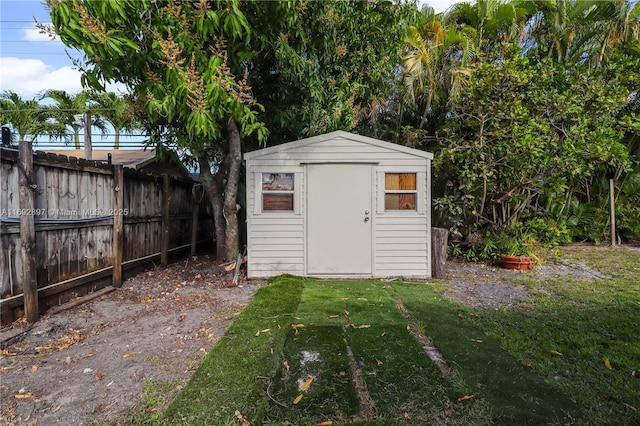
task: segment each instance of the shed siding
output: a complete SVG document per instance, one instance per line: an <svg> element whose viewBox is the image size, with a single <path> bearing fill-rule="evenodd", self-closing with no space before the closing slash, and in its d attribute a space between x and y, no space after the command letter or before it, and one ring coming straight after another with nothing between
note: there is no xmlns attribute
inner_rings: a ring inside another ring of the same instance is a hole
<svg viewBox="0 0 640 426"><path fill-rule="evenodd" d="M304 229L304 216L300 213L304 207L304 191L304 178L300 168L292 167L286 167L286 171L295 173L294 187L296 192L294 204L299 203L299 213L259 213L261 208L260 189L257 185L260 181L262 172L275 171L284 172L271 162L267 162L262 166L252 166L247 176L247 209L248 237L247 241L248 269L251 277L268 277L288 273L294 275L304 275L304 252L305 248Z"/></svg>
<svg viewBox="0 0 640 426"><path fill-rule="evenodd" d="M306 275L306 211L305 164L324 163L368 163L374 165L372 213L373 229L373 275L378 277L399 276L415 278L430 278L430 167L428 158L414 154L402 147L385 147L346 137L337 136L332 138L313 138L313 143L294 142L251 153L247 157L248 277L267 277L286 273ZM269 172L296 172L296 213L260 213L260 173ZM384 212L384 205L384 176L385 172L418 173L420 178L418 187L420 204L416 212Z"/></svg>

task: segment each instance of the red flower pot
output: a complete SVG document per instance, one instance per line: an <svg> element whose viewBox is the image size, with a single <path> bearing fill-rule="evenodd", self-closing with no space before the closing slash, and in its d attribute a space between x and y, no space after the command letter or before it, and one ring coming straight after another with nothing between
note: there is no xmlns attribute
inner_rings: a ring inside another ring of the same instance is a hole
<svg viewBox="0 0 640 426"><path fill-rule="evenodd" d="M513 256L501 254L502 266L507 269L518 270L529 270L533 269L535 262L533 258L529 256Z"/></svg>

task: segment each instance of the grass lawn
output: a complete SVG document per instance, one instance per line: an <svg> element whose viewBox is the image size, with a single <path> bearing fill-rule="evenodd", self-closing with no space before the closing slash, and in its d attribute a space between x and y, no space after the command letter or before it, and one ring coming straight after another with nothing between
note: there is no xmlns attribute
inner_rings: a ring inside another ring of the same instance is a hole
<svg viewBox="0 0 640 426"><path fill-rule="evenodd" d="M262 287L202 364L159 421L140 416L139 424L242 425L244 419L254 425L317 425L340 424L360 425L491 424L640 424L640 264L640 252L631 249L567 248L562 258L584 261L613 278L597 281L563 278L543 281L530 274L519 274L518 282L537 290L531 299L512 310L472 310L441 296L447 282L425 284L360 280L316 280L285 276L272 279L269 286ZM427 354L422 345L428 341L437 347L451 369L442 371Z"/></svg>

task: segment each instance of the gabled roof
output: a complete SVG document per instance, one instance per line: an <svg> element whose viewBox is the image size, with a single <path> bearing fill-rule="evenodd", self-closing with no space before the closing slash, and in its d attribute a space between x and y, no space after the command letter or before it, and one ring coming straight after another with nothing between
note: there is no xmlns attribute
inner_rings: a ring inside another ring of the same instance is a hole
<svg viewBox="0 0 640 426"><path fill-rule="evenodd" d="M433 154L431 153L376 139L343 131L335 131L329 133L299 140L285 143L249 152L244 154L245 159L252 159L271 154L293 150L303 147L324 142L333 139L345 139L371 145L377 147L396 151L415 156L429 159L433 159Z"/></svg>

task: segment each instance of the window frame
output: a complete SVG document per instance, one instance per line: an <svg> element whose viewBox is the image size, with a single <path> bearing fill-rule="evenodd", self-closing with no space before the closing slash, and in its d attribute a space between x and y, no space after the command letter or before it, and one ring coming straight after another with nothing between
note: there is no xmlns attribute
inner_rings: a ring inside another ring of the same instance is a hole
<svg viewBox="0 0 640 426"><path fill-rule="evenodd" d="M299 215L301 211L302 169L294 167L257 167L253 169L254 177L254 188L253 215L269 215L273 216L280 215L284 216ZM263 191L262 186L262 182L263 174L293 174L293 191ZM263 195L265 192L272 193L293 193L293 210L263 210Z"/></svg>
<svg viewBox="0 0 640 426"><path fill-rule="evenodd" d="M378 183L379 187L378 208L378 213L384 215L424 215L425 211L424 204L426 195L425 192L425 181L426 175L424 171L416 170L416 168L403 170L396 167L384 167L378 169ZM415 190L386 190L386 178L387 174L414 174L416 179L416 186ZM386 208L386 194L415 194L415 200L416 208L411 210L391 209Z"/></svg>

